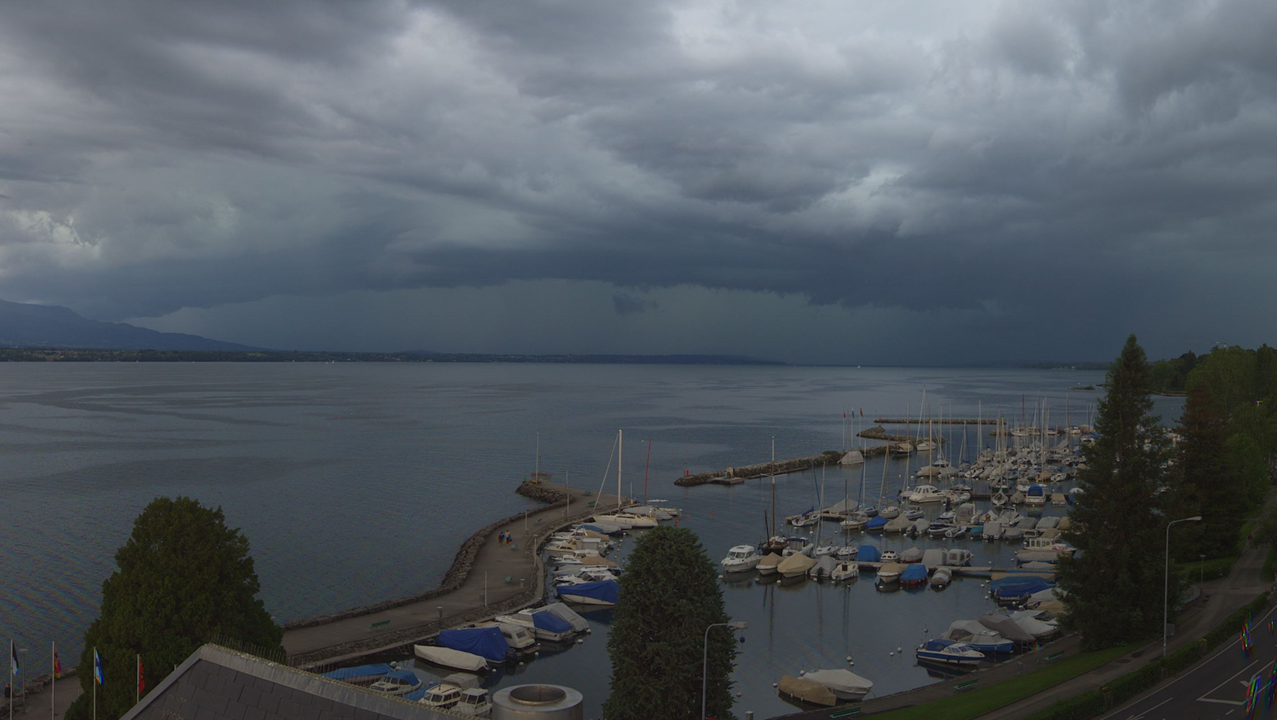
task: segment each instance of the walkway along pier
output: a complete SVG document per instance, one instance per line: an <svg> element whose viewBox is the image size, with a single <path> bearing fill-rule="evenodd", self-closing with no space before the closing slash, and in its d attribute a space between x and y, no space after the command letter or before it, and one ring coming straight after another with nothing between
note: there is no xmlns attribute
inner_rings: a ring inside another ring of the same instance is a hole
<svg viewBox="0 0 1280 720"><path fill-rule="evenodd" d="M537 549L554 531L595 514L597 502L602 509L611 509L619 503L615 495L594 496L590 490L569 489L567 504L564 486L547 483L532 484L525 482L516 492L550 504L503 518L480 529L463 543L439 587L422 594L284 624L283 644L292 666L310 668L420 643L444 629L471 622L479 622L532 605L543 598L545 573ZM503 529L513 534L515 543L500 546L495 535Z"/></svg>
<svg viewBox="0 0 1280 720"><path fill-rule="evenodd" d="M814 456L774 462L769 462L739 467L731 467L723 470L711 471L680 477L674 482L678 486L690 487L709 483L728 484L737 484L745 480L802 471L823 465L837 465L843 454L838 451L828 451Z"/></svg>

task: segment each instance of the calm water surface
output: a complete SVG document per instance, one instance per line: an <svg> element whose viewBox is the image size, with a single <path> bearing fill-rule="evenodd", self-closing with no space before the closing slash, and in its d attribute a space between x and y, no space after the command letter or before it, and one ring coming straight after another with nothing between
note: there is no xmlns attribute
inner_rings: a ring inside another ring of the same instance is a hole
<svg viewBox="0 0 1280 720"><path fill-rule="evenodd" d="M533 505L512 491L534 463L535 433L541 438L542 469L578 487L599 488L617 429L624 428L624 490L643 495L647 443L652 440L648 493L685 509L687 522L717 561L731 545L758 541L770 495L768 480L686 489L671 484L681 474L768 460L771 437L782 459L842 446L842 411L860 407L866 416L919 414L923 387L936 413L968 416L999 411L1015 419L1041 395L1050 396L1051 422L1064 425L1066 388L1101 381L1102 373L1052 371L656 366L401 364L2 364L0 370L0 512L6 571L0 574L0 632L31 648L29 668L47 667L49 640L58 640L64 659L77 657L83 630L96 615L101 587L136 515L156 496L188 495L223 508L229 524L242 528L251 543L265 603L280 622L420 592L438 584L460 542L485 523ZM750 624L734 676L742 693L736 709L766 717L789 710L770 687L782 674L841 665L847 655L883 695L931 681L908 652L927 635L992 607L978 581L960 580L943 592L879 593L866 581L845 589L813 584L760 586L749 579L722 585L729 614ZM591 617L598 630L581 645L528 664L500 683L535 680L565 683L583 689L592 715L607 694L607 614ZM817 504L819 477L806 472L777 479L779 514L793 514ZM867 464L867 498L901 486L905 462ZM825 502L858 493L862 470L828 470ZM1070 392L1072 423L1080 423L1099 392ZM987 559L1011 558L1013 546L964 544ZM1171 423L1180 412L1180 400L1157 397L1157 410ZM959 452L961 432L956 426L950 447ZM890 538L887 548L911 543ZM970 453L979 435L969 431Z"/></svg>

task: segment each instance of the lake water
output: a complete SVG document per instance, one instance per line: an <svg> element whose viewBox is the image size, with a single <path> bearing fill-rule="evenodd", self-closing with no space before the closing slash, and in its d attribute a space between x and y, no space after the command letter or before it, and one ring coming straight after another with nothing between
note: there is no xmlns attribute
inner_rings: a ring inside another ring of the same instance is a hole
<svg viewBox="0 0 1280 720"><path fill-rule="evenodd" d="M1007 370L481 364L19 364L0 364L0 529L7 570L0 575L0 632L30 648L28 668L47 668L49 641L58 641L64 661L77 659L84 629L96 615L101 586L137 514L156 496L187 495L223 508L228 522L249 537L266 605L280 622L421 592L438 584L461 542L483 524L533 505L512 491L534 465L535 434L541 438L541 469L578 487L599 488L618 428L624 429L624 491L644 494L646 448L652 440L647 494L683 508L714 561L732 545L758 541L770 498L768 479L733 487L677 488L672 482L683 473L767 461L772 437L780 460L842 447L842 412L861 407L867 419L920 413L922 387L934 412L957 417L1000 412L1016 421L1042 395L1050 397L1051 424L1064 424L1066 388L1101 382L1101 372ZM847 655L883 695L931 681L908 652L931 632L992 607L978 581L960 580L944 592L878 593L866 580L846 589L811 584L761 586L749 581L723 584L728 613L750 624L734 676L743 694L735 710L766 717L790 710L770 687L783 674L841 665ZM527 665L513 680L559 682L583 689L591 716L607 694L606 612L596 633L580 646ZM814 473L801 473L777 479L778 514L795 514L817 504ZM905 462L867 463L867 498L878 493L882 474L890 491L901 486ZM862 470L828 470L826 504L858 490ZM1099 392L1070 392L1072 423L1079 424ZM965 543L985 560L1010 558L1014 547ZM1180 400L1156 397L1157 412L1173 423L1180 412ZM961 429L953 427L951 445L958 453ZM885 547L903 547L911 542L891 538ZM970 453L979 435L969 428Z"/></svg>

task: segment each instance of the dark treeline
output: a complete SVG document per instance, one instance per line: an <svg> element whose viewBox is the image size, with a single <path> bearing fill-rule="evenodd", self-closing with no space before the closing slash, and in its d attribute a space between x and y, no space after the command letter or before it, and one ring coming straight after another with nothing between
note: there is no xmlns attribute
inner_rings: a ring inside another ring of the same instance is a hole
<svg viewBox="0 0 1280 720"><path fill-rule="evenodd" d="M717 365L781 365L785 363L738 356L712 355L581 355L569 354L545 355L401 352L397 353L308 351L226 351L34 348L0 348L0 362L223 362L248 363L311 362L317 363L340 362L415 362L589 364L694 364Z"/></svg>

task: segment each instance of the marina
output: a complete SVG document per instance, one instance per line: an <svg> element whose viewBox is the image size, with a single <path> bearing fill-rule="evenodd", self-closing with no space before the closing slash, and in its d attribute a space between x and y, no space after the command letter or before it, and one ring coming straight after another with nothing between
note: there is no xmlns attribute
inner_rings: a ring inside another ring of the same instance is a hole
<svg viewBox="0 0 1280 720"><path fill-rule="evenodd" d="M678 487L670 482L685 472L742 466L744 458L768 458L771 436L783 458L817 457L841 444L840 414L814 412L833 391L857 395L868 408L898 406L927 382L933 395L976 410L1014 412L1022 396L1060 381L1050 372L713 368L518 368L533 386L503 384L516 377L503 366L247 366L177 365L150 369L170 384L144 387L122 366L59 367L67 386L47 377L26 385L52 387L48 394L22 398L22 404L58 403L48 417L24 408L24 421L45 434L58 428L64 413L91 424L125 408L135 422L109 443L44 454L40 468L10 465L12 504L0 510L20 541L14 545L15 560L32 569L32 583L5 589L18 599L19 621L42 636L77 639L92 610L96 581L78 589L56 574L74 566L77 577L101 578L136 508L150 500L123 477L167 478L166 491L220 506L251 541L267 607L290 628L291 645L310 620L422 595L441 585L467 539L502 517L524 550L523 510L529 509L531 527L564 520L564 509L513 492L535 467L534 427L541 427L542 463L552 489L562 486L566 469L574 492L597 494L619 423L626 429L622 490L645 505L645 452L653 439L647 494L683 509L679 524L696 532L714 563L734 546L761 541L764 515L776 504L776 519L831 508L846 496L881 508L897 503L900 490L926 484L915 477L929 452L904 458L864 457L864 464L826 466L825 502L820 502L823 466L729 486ZM726 613L751 623L736 664L737 714L749 709L761 718L795 711L772 684L805 670L845 667L875 683L867 702L937 681L908 651L961 620L974 620L996 608L986 577L965 576L976 567L1015 571L1022 539L980 540L841 531L841 522L829 519L792 533L821 546L829 537L889 550L964 548L974 553L969 570L958 571L947 585L881 590L866 570L856 580L764 579L759 572L722 573ZM588 715L605 699L609 662L605 647L612 609L579 612L589 629L566 646L545 642L539 656L489 671L484 681L490 690L516 682L550 682L584 689ZM384 607L377 619L346 618L359 647L312 656L324 664L409 661L420 674L434 671L413 658L412 640L440 618L429 598L417 611ZM154 436L163 427L176 447L150 465L116 466L111 448ZM444 626L458 626L520 611L483 612L483 569ZM303 499L288 516L265 512L238 490L245 482ZM33 539L77 538L76 566L41 564ZM953 467L978 456L978 433L955 426L946 449ZM50 517L38 493L53 485L75 489ZM189 406L192 397L243 396L252 387L246 406ZM489 592L519 594L518 574L492 572ZM1065 516L1070 510L1047 502L1039 508L1016 507L1024 517ZM623 566L638 530L620 538L607 560ZM986 508L987 480L969 479L971 501ZM271 427L249 422L265 403L282 422ZM921 509L926 531L946 510L938 503ZM494 453L493 436L518 438L521 448ZM301 654L336 646L316 636L315 643L291 646ZM56 609L34 587L64 588ZM1164 417L1176 416L1179 399L1155 399ZM67 522L120 530L79 535ZM328 454L324 464L287 459ZM432 437L431 452L419 452L424 432ZM405 629L404 641L379 635ZM28 375L48 368L19 366ZM16 504L35 511L15 515ZM10 430L7 443L24 441ZM588 510L574 502L570 515Z"/></svg>

